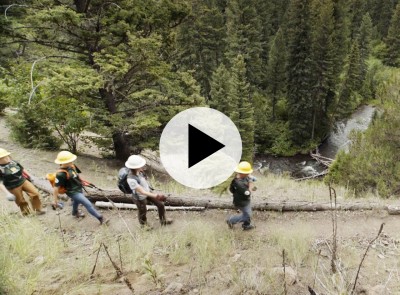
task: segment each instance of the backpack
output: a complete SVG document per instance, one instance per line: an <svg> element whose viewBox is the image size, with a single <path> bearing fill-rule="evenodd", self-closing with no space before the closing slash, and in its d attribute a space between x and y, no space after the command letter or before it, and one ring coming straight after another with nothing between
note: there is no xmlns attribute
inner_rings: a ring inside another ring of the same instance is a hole
<svg viewBox="0 0 400 295"><path fill-rule="evenodd" d="M56 175L58 172L62 172L66 173L67 180L69 180L69 174L68 170L59 168L61 169L58 170L54 173L50 173L46 174L46 179L49 180L50 183L52 187L55 187L55 183ZM59 194L65 194L66 192L66 188L62 186L59 186L58 189Z"/></svg>
<svg viewBox="0 0 400 295"><path fill-rule="evenodd" d="M4 177L5 171L5 167L6 167L10 164L13 163L19 166L22 171L21 173L23 178L24 178L29 181L32 182L31 176L29 174L19 163L12 160L11 161L4 167L0 167L0 176L3 177Z"/></svg>
<svg viewBox="0 0 400 295"><path fill-rule="evenodd" d="M119 170L118 175L118 182L117 184L119 189L125 194L132 194L133 192L130 187L127 181L130 169L125 167L123 167ZM131 175L132 179L133 177L140 185L140 178L135 175Z"/></svg>

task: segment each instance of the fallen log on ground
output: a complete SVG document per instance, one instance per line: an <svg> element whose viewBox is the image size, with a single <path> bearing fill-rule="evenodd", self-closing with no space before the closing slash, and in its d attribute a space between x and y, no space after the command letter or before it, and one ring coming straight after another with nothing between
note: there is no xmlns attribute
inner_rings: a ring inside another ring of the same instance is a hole
<svg viewBox="0 0 400 295"><path fill-rule="evenodd" d="M327 174L328 172L328 170L325 170L321 172L311 176L301 177L303 178L297 178L293 180L297 181L300 181L313 179L321 177Z"/></svg>
<svg viewBox="0 0 400 295"><path fill-rule="evenodd" d="M329 202L288 201L267 201L253 201L252 206L252 210L263 211L294 212L306 212L327 211L331 211L334 206ZM206 209L234 209L231 197L221 198L213 196L195 197L179 197L171 196L167 198L166 205L167 206L204 207ZM102 190L88 189L86 195L90 201L94 202L101 201L105 202L124 203L133 204L132 197L124 194L118 190ZM389 214L400 214L400 206L389 206L376 203L355 202L353 203L338 203L336 209L339 211L351 211L374 210L387 210ZM47 180L34 177L34 184L40 189L50 194L51 194L53 190Z"/></svg>
<svg viewBox="0 0 400 295"><path fill-rule="evenodd" d="M387 205L387 210L390 215L400 215L400 206L390 205L388 207Z"/></svg>
<svg viewBox="0 0 400 295"><path fill-rule="evenodd" d="M134 204L105 202L97 201L96 203L95 201L95 206L99 208L108 208L112 209L116 208L121 209L126 209L137 210L137 206ZM180 206L165 206L166 211L204 211L206 207ZM152 205L147 205L147 210L156 210L157 208L156 206Z"/></svg>

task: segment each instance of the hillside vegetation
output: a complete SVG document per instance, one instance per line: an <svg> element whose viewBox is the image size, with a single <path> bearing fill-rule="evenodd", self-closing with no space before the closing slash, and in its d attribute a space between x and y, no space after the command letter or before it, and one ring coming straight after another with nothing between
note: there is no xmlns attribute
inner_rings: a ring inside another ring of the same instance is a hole
<svg viewBox="0 0 400 295"><path fill-rule="evenodd" d="M388 197L400 194L400 156L398 152L400 145L400 70L393 68L388 68L378 73L376 77L378 88L376 102L378 110L372 123L366 132L355 132L352 134L350 147L347 153L343 151L337 155L336 160L330 169L330 173L326 180L327 182L332 181L348 187L353 190L357 195L362 196L366 191L370 190L378 194L383 197Z"/></svg>

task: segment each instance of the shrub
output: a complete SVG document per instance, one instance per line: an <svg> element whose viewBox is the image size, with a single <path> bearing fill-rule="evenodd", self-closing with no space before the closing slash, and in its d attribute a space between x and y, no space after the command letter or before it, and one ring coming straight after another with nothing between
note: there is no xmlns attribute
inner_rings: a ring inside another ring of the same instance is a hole
<svg viewBox="0 0 400 295"><path fill-rule="evenodd" d="M18 113L7 118L7 122L11 130L11 136L24 147L29 148L38 148L42 149L55 150L60 147L62 142L56 137L53 135L52 131L48 126L48 122L45 115L41 113L40 106L30 107L32 106L25 105L19 109Z"/></svg>

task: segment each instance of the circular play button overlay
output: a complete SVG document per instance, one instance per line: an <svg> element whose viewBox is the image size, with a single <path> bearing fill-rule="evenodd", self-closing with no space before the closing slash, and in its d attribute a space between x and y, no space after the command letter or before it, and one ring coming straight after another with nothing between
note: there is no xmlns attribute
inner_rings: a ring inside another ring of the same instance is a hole
<svg viewBox="0 0 400 295"><path fill-rule="evenodd" d="M242 144L240 134L234 123L224 114L214 109L203 107L194 107L186 110L179 113L171 119L163 130L160 141L160 155L162 163L170 176L180 183L186 186L199 189L203 189L213 187L225 181L233 173L241 158L242 150Z"/></svg>

